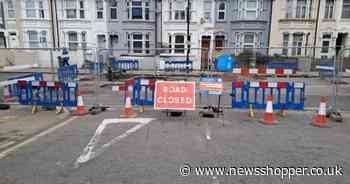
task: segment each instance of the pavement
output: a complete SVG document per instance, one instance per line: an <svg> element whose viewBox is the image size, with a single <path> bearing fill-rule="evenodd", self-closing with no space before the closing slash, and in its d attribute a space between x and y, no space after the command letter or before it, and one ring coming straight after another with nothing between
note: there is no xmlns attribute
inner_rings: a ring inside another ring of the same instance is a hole
<svg viewBox="0 0 350 184"><path fill-rule="evenodd" d="M41 111L33 116L27 107L17 107L7 111L0 111L1 118L8 117L4 122L0 122L0 130L1 136L7 137L7 143L13 136L5 136L13 131L12 135L21 134L20 138L6 148L0 149L0 183L15 184L36 184L40 183L61 184L161 184L165 183L178 184L200 184L236 183L240 184L253 183L289 183L293 184L308 183L327 184L331 183L350 184L350 147L346 146L350 141L350 112L349 94L350 86L345 78L345 83L339 87L339 105L344 111L344 123L329 122L329 128L319 128L310 125L315 111L288 111L286 117L278 117L278 125L270 126L260 124L263 111L257 111L256 118L249 118L247 110L227 109L221 118L201 118L198 111L188 112L182 117L167 117L165 113L147 108L145 113L139 113L137 118L128 122L119 118L123 95L111 91L110 85L94 91L93 81L86 81L81 83L84 93L84 100L86 104L107 104L112 107L109 111L94 115L73 117L66 114L58 115L49 111ZM342 168L342 176L294 176L289 179L278 176L198 176L194 171L195 167L263 167L267 166L278 167L329 167L338 166ZM300 78L307 83L306 100L307 107L314 108L318 106L320 95L330 96L332 92L329 81ZM188 176L182 176L179 169L185 165L189 165L192 169ZM228 96L223 101L227 106L231 103Z"/></svg>

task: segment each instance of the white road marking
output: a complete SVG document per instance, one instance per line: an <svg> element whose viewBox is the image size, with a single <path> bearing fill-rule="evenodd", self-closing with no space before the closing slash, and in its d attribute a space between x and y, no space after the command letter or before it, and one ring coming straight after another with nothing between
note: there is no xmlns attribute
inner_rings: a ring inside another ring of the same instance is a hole
<svg viewBox="0 0 350 184"><path fill-rule="evenodd" d="M155 119L149 118L131 118L129 119L106 119L100 124L96 130L94 135L93 136L90 140L88 144L84 149L83 152L78 158L75 163L75 167L79 167L79 164L85 163L101 154L109 147L118 142L124 138L135 132L149 123ZM117 124L120 123L139 123L139 124L128 130L124 133L112 139L112 140L105 144L101 146L101 148L94 150L99 141L100 137L100 136L106 127L110 124Z"/></svg>
<svg viewBox="0 0 350 184"><path fill-rule="evenodd" d="M14 146L7 149L6 149L0 153L0 159L2 159L8 155L12 152L13 152L22 147L33 142L34 142L41 137L42 137L53 132L58 129L62 127L71 122L77 118L78 117L74 116L63 122L50 128L49 129L42 132Z"/></svg>

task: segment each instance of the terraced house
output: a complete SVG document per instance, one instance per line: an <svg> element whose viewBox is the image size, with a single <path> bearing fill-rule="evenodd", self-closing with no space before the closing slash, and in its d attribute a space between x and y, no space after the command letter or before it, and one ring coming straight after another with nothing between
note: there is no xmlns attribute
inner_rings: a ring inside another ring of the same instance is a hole
<svg viewBox="0 0 350 184"><path fill-rule="evenodd" d="M227 51L237 54L243 51L243 48L263 48L268 47L271 11L271 0L190 0L190 43L187 43L186 32L187 29L186 24L187 13L186 9L187 5L187 0L163 0L161 5L162 9L162 23L160 29L162 34L161 39L165 46L172 48L168 53L164 53L163 56L176 57L182 57L186 54L185 49L190 46L192 46L191 55L194 59L196 69L207 67L207 63L211 57L213 52L217 48L226 47ZM204 48L209 50L201 50L198 48ZM263 49L260 49L261 52L267 52Z"/></svg>

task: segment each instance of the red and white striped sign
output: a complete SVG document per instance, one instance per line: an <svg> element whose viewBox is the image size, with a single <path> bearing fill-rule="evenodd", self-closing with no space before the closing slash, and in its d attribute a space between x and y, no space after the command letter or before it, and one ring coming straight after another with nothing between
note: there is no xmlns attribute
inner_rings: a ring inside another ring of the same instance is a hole
<svg viewBox="0 0 350 184"><path fill-rule="evenodd" d="M277 68L278 69L266 68L262 67L260 68L234 68L233 71L234 74L248 75L251 74L262 74L279 75L289 75L293 74L293 69L289 69Z"/></svg>

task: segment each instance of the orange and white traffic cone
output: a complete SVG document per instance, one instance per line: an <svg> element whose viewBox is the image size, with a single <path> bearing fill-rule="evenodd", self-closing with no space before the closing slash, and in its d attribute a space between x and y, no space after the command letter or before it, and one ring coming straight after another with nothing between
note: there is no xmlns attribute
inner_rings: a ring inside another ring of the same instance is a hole
<svg viewBox="0 0 350 184"><path fill-rule="evenodd" d="M262 123L268 125L272 125L276 124L276 121L273 114L273 99L272 95L269 95L267 98L266 112L263 115Z"/></svg>
<svg viewBox="0 0 350 184"><path fill-rule="evenodd" d="M83 100L83 96L82 98L79 88L77 91L77 106L74 112L73 111L73 115L84 115L88 113L86 110Z"/></svg>
<svg viewBox="0 0 350 184"><path fill-rule="evenodd" d="M327 124L328 120L326 116L326 102L327 100L325 96L321 96L320 100L320 104L318 113L314 118L312 124L313 125L319 127L327 127Z"/></svg>
<svg viewBox="0 0 350 184"><path fill-rule="evenodd" d="M3 101L5 102L9 102L15 99L14 98L14 97L11 96L9 90L9 86L4 86L3 97Z"/></svg>
<svg viewBox="0 0 350 184"><path fill-rule="evenodd" d="M133 118L137 116L138 115L134 112L133 107L131 101L131 92L127 92L127 94L125 106L123 110L122 109L122 114L119 116L122 118Z"/></svg>

